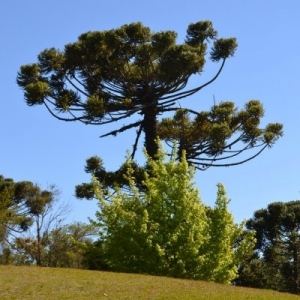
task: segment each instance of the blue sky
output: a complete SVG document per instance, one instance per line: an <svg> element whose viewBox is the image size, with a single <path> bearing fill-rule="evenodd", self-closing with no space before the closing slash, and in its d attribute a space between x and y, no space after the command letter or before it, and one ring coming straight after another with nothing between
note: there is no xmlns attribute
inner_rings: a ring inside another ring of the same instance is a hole
<svg viewBox="0 0 300 300"><path fill-rule="evenodd" d="M203 1L199 0L171 1L154 0L145 2L138 0L125 1L75 0L29 1L1 0L0 35L1 40L0 55L0 91L1 111L0 124L2 134L0 152L0 173L17 181L28 180L38 183L44 188L49 184L55 183L62 191L61 200L72 202L73 209L67 221L87 221L87 217L94 217L97 202L77 200L74 196L74 185L90 181L90 176L84 172L85 159L96 154L103 158L107 169L114 170L123 162L126 150L132 146L134 131L100 140L99 136L107 131L107 127L95 126L87 126L77 123L66 123L54 119L43 106L28 108L23 98L23 93L16 83L16 75L21 65L36 62L38 54L46 48L53 47L63 49L64 45L75 41L80 34L92 30L103 30L115 28L127 23L140 21L154 31L171 30L178 32L178 42L183 41L187 26L191 23L203 20L211 20L220 37L236 37L239 45L235 57L227 61L224 70L218 80L191 98L183 100L182 105L188 105L196 110L209 109L213 103L213 95L218 103L225 100L234 101L240 109L246 101L253 99L262 100L266 113L262 125L271 122L279 122L284 124L284 137L279 140L272 149L267 149L258 158L243 165L229 168L212 168L204 172L198 171L195 179L203 201L209 205L213 205L216 197L216 185L219 181L224 184L231 200L230 208L237 222L250 218L255 210L262 208L275 201L288 201L300 199L299 112L300 108L299 57L300 41L299 36L300 20L299 16L300 4L298 0L281 1L237 0L217 0ZM202 76L197 79L199 83L204 82L215 72L217 65L208 62Z"/></svg>

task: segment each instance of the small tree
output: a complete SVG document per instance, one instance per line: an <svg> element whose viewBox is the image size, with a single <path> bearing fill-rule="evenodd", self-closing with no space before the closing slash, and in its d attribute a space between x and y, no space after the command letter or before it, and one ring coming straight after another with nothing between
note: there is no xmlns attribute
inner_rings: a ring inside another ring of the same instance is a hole
<svg viewBox="0 0 300 300"><path fill-rule="evenodd" d="M90 248L97 233L97 228L90 224L85 224L78 222L66 225L51 230L45 239L45 253L43 259L43 263L45 266L56 267L83 268L86 268L86 264L85 255L88 248Z"/></svg>
<svg viewBox="0 0 300 300"><path fill-rule="evenodd" d="M199 194L192 181L194 174L194 168L188 165L184 155L178 162L173 155L170 160L166 162L166 155L160 147L157 157L153 159L146 154L148 170L145 174L144 188L143 192L136 186L135 179L132 175L131 160L127 161L128 167L126 176L129 183L129 190L125 191L120 188L116 187L116 192L105 194L107 190L101 188L101 184L94 177L94 185L100 208L96 215L98 221L97 225L102 226L102 236L104 251L104 256L109 267L116 271L149 273L157 275L210 280L227 283L234 278L237 272L236 266L241 256L253 246L251 234L241 241L240 245L236 244L242 237L242 228L233 224L232 216L227 211L227 203L224 196L219 195L215 209L208 209L199 198ZM220 193L225 191L219 185ZM220 260L219 264L214 261L216 258ZM213 254L211 250L218 252ZM222 242L221 246L216 245ZM225 232L219 229L223 228Z"/></svg>
<svg viewBox="0 0 300 300"><path fill-rule="evenodd" d="M279 290L281 280L281 276L279 268L273 266L269 264L261 257L255 252L252 256L245 260L239 265L238 276L234 281L234 285L249 287L267 289Z"/></svg>
<svg viewBox="0 0 300 300"><path fill-rule="evenodd" d="M44 249L47 238L51 230L59 228L68 214L70 213L71 207L68 203L59 203L60 197L59 199L60 192L55 185L51 185L49 188L52 194L52 200L45 205L43 209L37 213L33 215L33 228L32 237L36 240L37 250L36 248L37 254L35 258L36 265L43 265L42 259L43 260L44 253L43 249Z"/></svg>
<svg viewBox="0 0 300 300"><path fill-rule="evenodd" d="M16 265L22 265L26 264L28 265L35 264L40 266L42 265L41 260L42 257L44 252L44 248L42 243L37 241L36 239L29 237L19 237L15 238L12 244L13 254L13 263Z"/></svg>
<svg viewBox="0 0 300 300"><path fill-rule="evenodd" d="M7 239L8 235L14 233L12 232L19 233L26 231L33 223L35 216L41 214L44 210L53 200L53 194L51 190L41 190L37 185L27 181L15 182L11 179L0 176L0 242Z"/></svg>
<svg viewBox="0 0 300 300"><path fill-rule="evenodd" d="M71 209L69 204L61 203L59 196L60 192L54 185L50 185L49 189L52 195L51 201L45 204L42 210L37 212L32 215L32 225L28 234L17 237L14 241L14 245L13 246L15 250L14 252L16 257L19 264L23 262L23 258L27 258L27 261L35 264L39 266L45 265L45 256L47 252L44 248L47 246L48 236L50 232L54 230L62 227L62 223L67 215L68 215Z"/></svg>
<svg viewBox="0 0 300 300"><path fill-rule="evenodd" d="M13 245L13 250L14 263L19 265L24 264L34 264L42 266L55 267L84 268L90 267L89 266L86 261L86 254L89 249L91 249L93 242L95 236L96 238L97 231L96 227L90 224L84 224L79 222L70 224L58 226L44 233L40 243L36 238L26 237L25 238L21 237L15 239Z"/></svg>

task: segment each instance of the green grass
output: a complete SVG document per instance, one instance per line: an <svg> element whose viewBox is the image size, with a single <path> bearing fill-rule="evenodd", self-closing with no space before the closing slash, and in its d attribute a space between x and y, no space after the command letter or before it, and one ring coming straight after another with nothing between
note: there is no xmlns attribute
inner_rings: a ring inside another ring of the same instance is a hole
<svg viewBox="0 0 300 300"><path fill-rule="evenodd" d="M0 266L0 300L11 299L70 299L74 300L91 299L120 299L124 300L129 299L142 299L168 300L173 299L177 300L196 299L214 299L219 300L226 299L230 300L239 299L253 299L257 300L264 299L281 300L298 299L298 296L271 291L236 287L199 281L186 280L142 275L104 272L82 270L28 267Z"/></svg>

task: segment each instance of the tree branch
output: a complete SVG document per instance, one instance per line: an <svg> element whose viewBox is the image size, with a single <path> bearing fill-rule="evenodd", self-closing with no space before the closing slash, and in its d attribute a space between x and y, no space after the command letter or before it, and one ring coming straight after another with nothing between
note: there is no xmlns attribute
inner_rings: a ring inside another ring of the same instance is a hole
<svg viewBox="0 0 300 300"><path fill-rule="evenodd" d="M141 125L142 121L137 121L137 122L129 124L129 125L124 126L117 130L112 131L106 134L100 136L101 138L104 137L111 135L112 135L116 136L117 134L125 131L134 127L136 127L140 125Z"/></svg>

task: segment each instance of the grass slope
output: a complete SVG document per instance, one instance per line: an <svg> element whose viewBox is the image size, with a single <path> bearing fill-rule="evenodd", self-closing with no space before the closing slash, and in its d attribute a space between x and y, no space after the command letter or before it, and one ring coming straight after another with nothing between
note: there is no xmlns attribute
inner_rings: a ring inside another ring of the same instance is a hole
<svg viewBox="0 0 300 300"><path fill-rule="evenodd" d="M125 274L82 270L28 267L0 266L0 300L17 299L70 299L74 300L91 299L120 299L124 300L129 299L181 300L194 299L216 299L220 300L225 299L231 300L238 299L253 299L257 300L264 299L281 300L298 299L298 296L271 291L236 287L199 281L185 280L161 277L131 274Z"/></svg>

